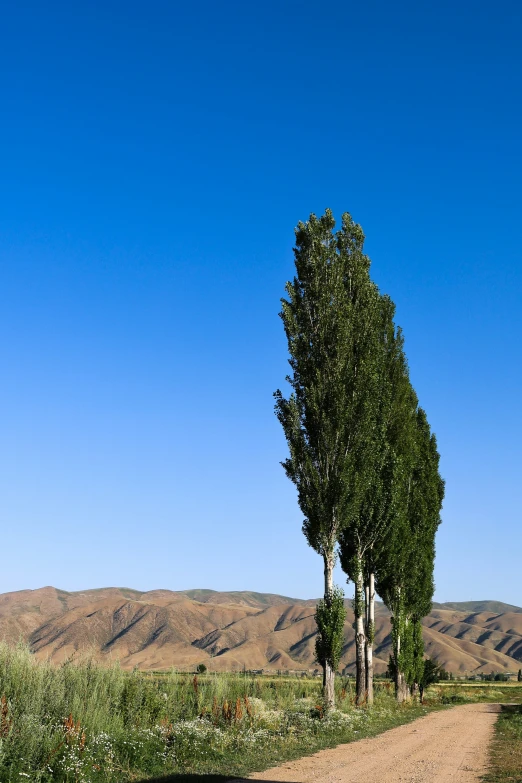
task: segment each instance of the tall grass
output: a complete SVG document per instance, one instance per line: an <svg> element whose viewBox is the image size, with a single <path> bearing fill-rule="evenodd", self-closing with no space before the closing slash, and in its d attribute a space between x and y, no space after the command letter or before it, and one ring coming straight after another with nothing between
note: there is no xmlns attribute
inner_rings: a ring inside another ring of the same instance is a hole
<svg viewBox="0 0 522 783"><path fill-rule="evenodd" d="M397 708L391 695L381 688L373 710L354 710L349 685L340 679L336 682L339 710L324 716L320 696L320 682L316 679L255 677L247 674L207 674L200 677L173 672L162 676L120 670L119 666L103 667L89 660L57 666L36 660L25 647L13 648L0 643L0 781L21 781L25 778L37 781L122 781L182 771L242 774L315 749L353 739L414 717L422 708Z"/></svg>

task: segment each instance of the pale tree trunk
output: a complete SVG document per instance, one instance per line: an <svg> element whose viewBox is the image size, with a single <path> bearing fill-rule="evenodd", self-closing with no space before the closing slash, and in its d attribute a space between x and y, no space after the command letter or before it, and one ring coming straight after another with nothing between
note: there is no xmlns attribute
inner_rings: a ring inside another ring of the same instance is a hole
<svg viewBox="0 0 522 783"><path fill-rule="evenodd" d="M397 702L402 703L404 699L404 677L402 673L399 669L399 660L401 644L401 638L399 633L397 639L395 655L395 690L396 698Z"/></svg>
<svg viewBox="0 0 522 783"><path fill-rule="evenodd" d="M375 628L375 577L374 573L369 573L369 582L367 590L368 595L367 608L366 648L366 682L367 698L368 704L373 704L374 697L373 686L373 647Z"/></svg>
<svg viewBox="0 0 522 783"><path fill-rule="evenodd" d="M335 674L331 667L329 662L325 660L323 671L323 697L326 710L333 708L335 704L335 684L334 680ZM325 603L330 604L333 592L333 569L334 561L333 554L328 553L327 555L324 555L324 597Z"/></svg>
<svg viewBox="0 0 522 783"><path fill-rule="evenodd" d="M354 602L355 618L356 661L356 704L360 705L364 704L366 697L366 678L365 655L365 636L363 607L364 599L364 593L362 563L360 560L358 566L357 577L355 583L355 598Z"/></svg>
<svg viewBox="0 0 522 783"><path fill-rule="evenodd" d="M410 700L410 692L403 672L399 668L399 662L401 642L400 634L397 638L396 665L396 680L395 685L396 697L398 704Z"/></svg>
<svg viewBox="0 0 522 783"><path fill-rule="evenodd" d="M364 596L365 600L364 607L364 617L365 639L365 676L366 684L368 684L368 634L369 612L369 587L368 583L364 583Z"/></svg>
<svg viewBox="0 0 522 783"><path fill-rule="evenodd" d="M396 696L398 704L408 700L409 690L403 673L397 670L396 683Z"/></svg>

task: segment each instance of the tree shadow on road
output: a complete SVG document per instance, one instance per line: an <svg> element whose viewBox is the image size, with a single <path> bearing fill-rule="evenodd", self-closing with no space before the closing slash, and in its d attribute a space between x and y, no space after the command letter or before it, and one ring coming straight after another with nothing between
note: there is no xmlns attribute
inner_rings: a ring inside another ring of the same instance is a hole
<svg viewBox="0 0 522 783"><path fill-rule="evenodd" d="M187 774L179 773L151 778L147 778L139 780L134 779L131 783L222 783L246 781L246 778L242 778L235 775L199 774ZM276 783L272 781L264 781L264 783Z"/></svg>
<svg viewBox="0 0 522 783"><path fill-rule="evenodd" d="M517 714L522 713L522 704L518 703L517 704L513 703L505 703L500 705L500 710L502 713Z"/></svg>
<svg viewBox="0 0 522 783"><path fill-rule="evenodd" d="M139 781L134 780L132 783L225 783L228 781L239 781L243 779L233 775L201 774L187 774L179 773L156 777L143 779Z"/></svg>

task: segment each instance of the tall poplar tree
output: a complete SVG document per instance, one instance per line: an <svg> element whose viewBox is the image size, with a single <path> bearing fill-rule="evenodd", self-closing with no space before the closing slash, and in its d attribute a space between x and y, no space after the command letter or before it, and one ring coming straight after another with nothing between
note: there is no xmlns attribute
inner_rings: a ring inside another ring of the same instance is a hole
<svg viewBox="0 0 522 783"><path fill-rule="evenodd" d="M393 320L395 308L388 296L382 296L380 304L381 316L378 345L376 349L377 362L378 392L376 400L371 459L365 470L366 481L357 515L341 532L339 540L340 561L343 569L355 586L354 604L356 653L356 699L358 704L373 702L373 643L375 624L374 604L375 600L375 568L386 541L388 530L393 523L400 476L398 475L395 444L396 434L396 415L402 404L402 396L409 383L401 330L396 327Z"/></svg>
<svg viewBox="0 0 522 783"><path fill-rule="evenodd" d="M357 517L357 508L364 493L366 469L372 464L371 453L374 443L375 402L378 392L378 330L380 315L380 296L369 275L370 260L363 252L364 233L347 212L343 215L341 228L336 232L332 211L328 210L319 218L312 214L307 222L297 225L295 255L296 276L286 287L288 299L282 299L282 318L288 342L291 372L287 379L292 391L287 399L279 390L275 394L275 410L288 442L290 457L282 463L288 476L297 486L299 506L304 516L303 531L309 544L324 560L324 618L332 614L334 593L333 576L336 543L343 528ZM334 705L334 650L325 649L336 634L323 633L320 648L322 657L324 698L327 706Z"/></svg>
<svg viewBox="0 0 522 783"><path fill-rule="evenodd" d="M408 686L416 679L414 658L419 659L419 627L421 619L430 611L434 587L433 572L435 553L435 535L440 522L440 514L444 493L444 484L439 472L439 456L435 437L431 432L424 410L418 407L415 393L412 388L404 401L403 416L399 418L399 430L402 434L400 493L395 522L377 568L377 590L392 613L392 667L395 673L396 694L399 702L409 697Z"/></svg>

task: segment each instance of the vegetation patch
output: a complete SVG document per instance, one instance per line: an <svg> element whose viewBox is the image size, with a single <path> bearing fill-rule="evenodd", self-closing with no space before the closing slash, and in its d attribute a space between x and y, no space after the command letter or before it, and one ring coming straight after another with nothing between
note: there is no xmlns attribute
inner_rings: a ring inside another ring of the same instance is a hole
<svg viewBox="0 0 522 783"><path fill-rule="evenodd" d="M490 752L490 770L484 779L488 783L504 783L508 782L522 783L522 705L507 705L502 706L502 711L496 723L495 735Z"/></svg>
<svg viewBox="0 0 522 783"><path fill-rule="evenodd" d="M423 715L431 708L417 704L397 705L390 682L379 684L373 708L356 708L350 683L337 676L335 683L338 708L325 712L320 680L294 677L267 678L244 674L186 676L175 672L159 677L136 672L126 672L117 667L105 668L88 661L57 666L37 661L25 647L11 648L0 644L0 781L73 781L77 783L96 781L129 781L169 775L244 775L317 750L375 734Z"/></svg>
<svg viewBox="0 0 522 783"><path fill-rule="evenodd" d="M504 685L496 685L455 684L440 683L430 687L427 692L426 703L431 704L452 705L470 703L496 703L522 701L522 688L518 684Z"/></svg>

